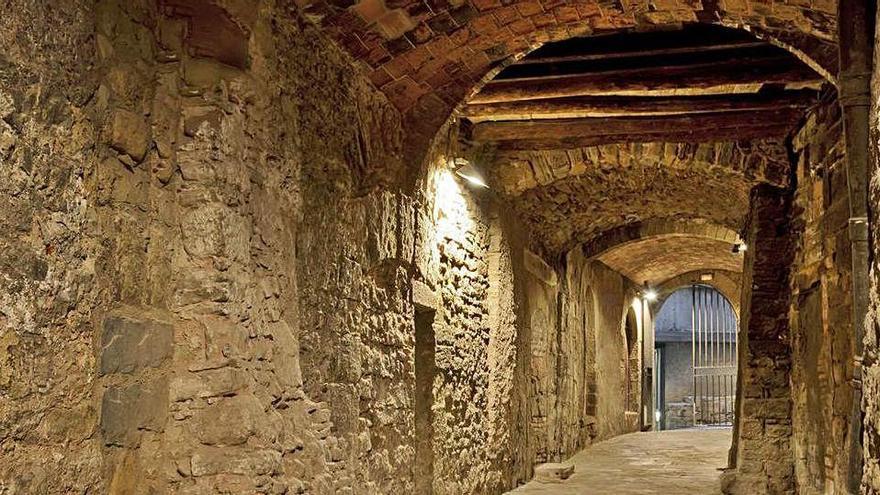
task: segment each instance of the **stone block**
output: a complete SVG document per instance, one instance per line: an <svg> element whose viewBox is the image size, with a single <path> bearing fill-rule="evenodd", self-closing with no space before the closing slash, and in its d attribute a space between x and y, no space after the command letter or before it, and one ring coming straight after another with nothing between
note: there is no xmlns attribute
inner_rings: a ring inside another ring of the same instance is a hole
<svg viewBox="0 0 880 495"><path fill-rule="evenodd" d="M557 275L554 269L547 264L540 256L528 250L524 251L524 260L526 269L539 280L549 286L554 287L557 285Z"/></svg>
<svg viewBox="0 0 880 495"><path fill-rule="evenodd" d="M243 448L215 447L203 447L195 452L191 460L192 474L197 477L221 474L258 475L270 474L278 469L281 463L281 453L273 450L264 449L258 450L247 450Z"/></svg>
<svg viewBox="0 0 880 495"><path fill-rule="evenodd" d="M534 480L539 482L550 483L560 482L570 477L574 471L574 465L567 463L546 463L540 465L535 468Z"/></svg>
<svg viewBox="0 0 880 495"><path fill-rule="evenodd" d="M302 375L300 367L299 354L299 342L297 337L287 323L282 320L273 325L273 338L276 344L276 348L274 354L275 373L281 386L291 392L296 389L302 386Z"/></svg>
<svg viewBox="0 0 880 495"><path fill-rule="evenodd" d="M775 399L751 399L743 402L743 416L750 418L779 419L787 419L791 417L791 401L787 398L779 398Z"/></svg>
<svg viewBox="0 0 880 495"><path fill-rule="evenodd" d="M440 307L441 303L439 295L426 284L417 280L412 280L412 294L413 302L421 308L435 310Z"/></svg>
<svg viewBox="0 0 880 495"><path fill-rule="evenodd" d="M17 138L14 129L5 122L0 119L0 157L6 157L16 144Z"/></svg>
<svg viewBox="0 0 880 495"><path fill-rule="evenodd" d="M100 371L102 375L113 373L131 373L144 368L157 368L172 354L173 328L170 324L150 319L138 319L122 316L112 315L105 318L103 324L101 342Z"/></svg>
<svg viewBox="0 0 880 495"><path fill-rule="evenodd" d="M168 384L166 380L161 379L146 383L137 383L127 386L112 386L105 391L102 399L101 418L100 425L105 445L111 445L127 447L137 447L140 442L141 430L146 430L159 432L163 431L169 408L168 399Z"/></svg>
<svg viewBox="0 0 880 495"><path fill-rule="evenodd" d="M0 90L0 119L5 119L13 114L16 110L15 102L12 95Z"/></svg>
<svg viewBox="0 0 880 495"><path fill-rule="evenodd" d="M141 162L145 157L150 141L150 129L144 118L130 111L122 109L116 109L110 118L106 129L108 143L114 149L129 156L137 162Z"/></svg>
<svg viewBox="0 0 880 495"><path fill-rule="evenodd" d="M245 358L248 354L247 345L248 333L246 329L225 317L206 316L199 320L205 325L205 331L207 347L206 352L208 359L216 359L227 358L232 359Z"/></svg>
<svg viewBox="0 0 880 495"><path fill-rule="evenodd" d="M227 367L225 368L205 370L197 372L185 372L178 375L171 380L170 389L170 396L172 401L183 401L197 398L209 398L234 394L247 386L248 380L244 372L235 368Z"/></svg>
<svg viewBox="0 0 880 495"><path fill-rule="evenodd" d="M251 395L241 395L223 399L201 410L195 415L191 424L197 437L202 444L222 446L231 446L244 444L255 433L257 424L263 420L263 409L256 398Z"/></svg>

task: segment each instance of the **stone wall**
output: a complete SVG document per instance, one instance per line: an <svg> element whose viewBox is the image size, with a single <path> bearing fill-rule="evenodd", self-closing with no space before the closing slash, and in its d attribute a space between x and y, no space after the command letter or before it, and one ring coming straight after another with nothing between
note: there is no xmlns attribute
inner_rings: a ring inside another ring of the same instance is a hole
<svg viewBox="0 0 880 495"><path fill-rule="evenodd" d="M370 467L352 478L370 483L353 487L384 491L389 487L412 491L406 466L425 464L434 493L498 493L530 478L534 463L565 459L597 438L607 438L637 428L637 419L625 413L623 316L629 308L631 285L621 275L575 252L561 268L554 268L527 249L523 228L491 194L465 187L448 169L448 156L434 152L420 189L413 193L378 191L352 197L357 188L319 191L321 180L309 181L305 189L317 192L312 201L306 201L304 226L298 246L302 317L305 324L302 340L303 368L327 371L305 377L307 392L333 410L333 431L347 437L353 436L337 425L358 422L371 447L349 463ZM434 350L430 394L424 395L412 388L414 367L414 361L412 335L421 309L430 311ZM410 425L419 422L419 399L431 401L429 462L419 457ZM332 392L341 386L333 370L359 374L347 380L360 388L360 409L346 406L356 398ZM309 244L305 237L326 239L328 230L341 252L327 249L324 243ZM354 275L316 272L322 264ZM372 296L368 299L350 290L351 286ZM326 334L328 328L337 329L340 336ZM581 321L594 322L588 330ZM594 301L592 291L603 296ZM337 307L327 304L342 299Z"/></svg>
<svg viewBox="0 0 880 495"><path fill-rule="evenodd" d="M792 143L798 161L795 205L800 236L794 263L791 312L792 358L793 452L798 493L834 493L845 491L848 466L849 441L847 433L852 403L852 363L853 347L851 325L852 303L851 259L848 232L849 207L839 106L833 101L813 110Z"/></svg>
<svg viewBox="0 0 880 495"><path fill-rule="evenodd" d="M876 209L880 203L880 124L880 50L877 45L880 40L880 35L875 33L873 68L871 83L868 164L869 179L868 188L868 206L873 215L870 227L870 247L869 304L865 327L862 376L864 421L863 444L864 471L862 479L862 493L873 495L880 493L880 399L880 361L877 356L880 351L880 293L880 251L880 229L876 220ZM880 31L880 23L876 23L876 28Z"/></svg>
<svg viewBox="0 0 880 495"><path fill-rule="evenodd" d="M851 251L848 234L849 206L839 108L833 94L826 94L822 103L812 110L791 140L791 156L795 168L794 189L790 192L760 187L753 191L747 259L743 289L743 317L741 333L737 436L731 456L737 475L725 477L727 493L844 493L850 468L849 433L853 392L853 347L851 327L852 302Z"/></svg>
<svg viewBox="0 0 880 495"><path fill-rule="evenodd" d="M529 251L529 233L493 194L465 188L449 170L445 139L434 146L424 167L403 161L404 128L397 110L357 71L353 62L284 2L143 1L39 2L17 0L0 25L0 267L0 493L418 493L433 484L433 493L499 493L530 477L535 463L565 457L594 440L632 430L638 423L625 414L623 321L634 293L623 276L575 251L556 267Z"/></svg>
<svg viewBox="0 0 880 495"><path fill-rule="evenodd" d="M111 297L110 280L97 280L97 254L101 247L100 239L89 236L96 231L91 182L97 158L98 123L90 102L96 90L93 13L90 2L73 1L47 2L20 0L4 6L16 14L0 16L0 489L20 493L103 492L101 442L96 433L100 405L93 399L97 369L95 356L92 308Z"/></svg>
<svg viewBox="0 0 880 495"><path fill-rule="evenodd" d="M790 379L791 373L790 323L788 316L791 300L789 284L797 234L791 222L792 197L788 190L763 185L753 189L747 230L743 237L749 247L745 256L740 334L738 338L738 363L737 422L734 432L735 437L731 455L735 470L726 474L722 484L723 493L740 494L787 494L795 491L791 442L792 428Z"/></svg>
<svg viewBox="0 0 880 495"><path fill-rule="evenodd" d="M637 348L641 348L643 334L642 329L641 306L634 297L637 293L634 283L599 262L585 258L580 247L567 253L565 267L565 307L564 315L568 315L562 326L560 376L567 377L561 382L568 385L560 394L558 410L561 428L557 443L562 448L561 457L570 455L587 443L608 438L638 428L638 419L627 415L626 383L627 355L624 323L628 312L634 311L637 317ZM582 354L595 359L586 359L586 399L581 399L583 385L574 383L581 367ZM593 410L595 419L587 417L588 425L583 425L583 409ZM634 369L640 379L643 362L636 358ZM577 444L568 439L573 431L580 431ZM581 341L588 347L583 354L578 345ZM640 399L640 389L635 398Z"/></svg>
<svg viewBox="0 0 880 495"><path fill-rule="evenodd" d="M357 401L331 407L302 383L298 343L301 324L298 289L297 237L304 219L301 206L310 196L299 187L302 170L315 175L340 163L354 171L360 186L376 184L400 171L397 113L356 72L347 58L288 8L267 2L254 6L230 3L225 9L208 2L106 2L48 4L20 2L3 21L0 90L5 194L3 244L9 269L1 292L3 394L1 450L0 489L14 493L287 492L331 493L360 477L383 480L381 435L376 441L379 467L371 471L346 461L366 455L370 441L362 422L346 423L338 410L358 405ZM327 379L329 395L347 398L345 381Z"/></svg>

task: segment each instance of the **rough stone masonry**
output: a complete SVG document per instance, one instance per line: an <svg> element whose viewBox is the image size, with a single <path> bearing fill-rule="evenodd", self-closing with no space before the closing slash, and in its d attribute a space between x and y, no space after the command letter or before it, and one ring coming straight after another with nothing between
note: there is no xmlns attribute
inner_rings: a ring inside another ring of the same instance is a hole
<svg viewBox="0 0 880 495"><path fill-rule="evenodd" d="M668 293L712 270L725 293L741 295L738 418L723 489L729 493L847 493L854 446L866 449L861 493L878 493L876 335L869 325L864 356L854 355L845 135L837 100L837 4L834 0L626 1L470 1L8 0L0 17L0 494L109 493L499 494L531 479L538 464L561 461L595 442L651 426L652 306L644 300L643 272ZM684 23L721 24L749 31L784 48L823 78L821 95L784 138L608 144L487 154L481 163L491 188L472 188L455 176L452 165L470 149L454 110L508 64L543 44L579 36L680 27ZM855 363L864 364L864 440L851 434ZM728 245L741 239L752 248L734 267ZM676 248L689 255L660 262L658 256Z"/></svg>

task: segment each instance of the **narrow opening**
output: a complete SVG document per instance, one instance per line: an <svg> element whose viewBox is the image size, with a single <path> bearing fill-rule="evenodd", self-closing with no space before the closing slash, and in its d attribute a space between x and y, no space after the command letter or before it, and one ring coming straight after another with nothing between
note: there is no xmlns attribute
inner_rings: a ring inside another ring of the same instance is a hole
<svg viewBox="0 0 880 495"><path fill-rule="evenodd" d="M595 433L594 423L597 412L597 377L596 364L597 360L596 349L597 341L595 320L594 297L591 289L587 289L585 298L584 313L582 319L584 326L584 352L586 357L584 410L585 422L591 428L590 435L594 437Z"/></svg>
<svg viewBox="0 0 880 495"><path fill-rule="evenodd" d="M631 412L638 412L639 394L639 348L637 344L638 337L636 315L630 307L625 322L626 356L626 411Z"/></svg>
<svg viewBox="0 0 880 495"><path fill-rule="evenodd" d="M432 412L433 396L433 385L436 374L435 355L435 339L433 327L435 311L421 308L416 310L415 319L415 448L415 468L416 493L420 495L431 494L433 477L433 416Z"/></svg>

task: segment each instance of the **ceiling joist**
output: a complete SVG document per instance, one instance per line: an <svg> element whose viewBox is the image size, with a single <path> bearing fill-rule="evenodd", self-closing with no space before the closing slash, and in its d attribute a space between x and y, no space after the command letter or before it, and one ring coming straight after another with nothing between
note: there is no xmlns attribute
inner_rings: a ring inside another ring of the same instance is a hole
<svg viewBox="0 0 880 495"><path fill-rule="evenodd" d="M475 122L490 120L530 120L564 118L621 116L657 116L722 112L774 110L789 108L805 109L817 101L817 92L809 90L783 92L727 95L706 95L671 97L606 96L581 96L466 105L461 111L461 115Z"/></svg>
<svg viewBox="0 0 880 495"><path fill-rule="evenodd" d="M555 119L520 121L489 121L476 124L470 131L472 142L493 142L501 149L531 149L570 148L574 146L588 146L618 142L645 142L658 141L701 142L721 140L740 140L784 136L799 120L803 114L798 108L784 108L776 110L719 112L700 114L667 116Z"/></svg>
<svg viewBox="0 0 880 495"><path fill-rule="evenodd" d="M820 82L821 78L806 66L789 58L773 58L754 60L734 60L719 64L711 63L686 66L654 67L556 77L521 80L492 80L483 89L468 101L472 104L479 104L592 95L612 95L618 92L665 90L681 90L715 88L740 84L807 84Z"/></svg>

